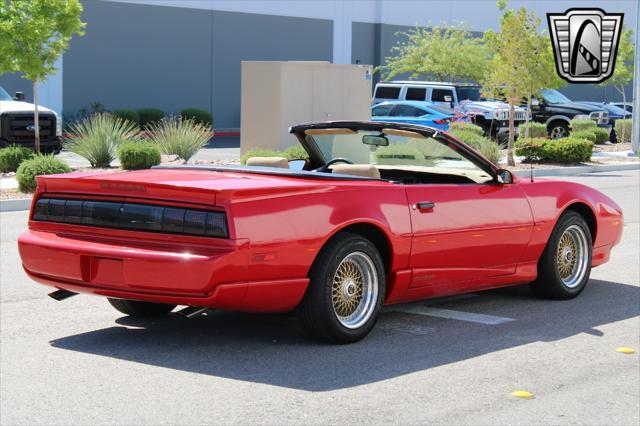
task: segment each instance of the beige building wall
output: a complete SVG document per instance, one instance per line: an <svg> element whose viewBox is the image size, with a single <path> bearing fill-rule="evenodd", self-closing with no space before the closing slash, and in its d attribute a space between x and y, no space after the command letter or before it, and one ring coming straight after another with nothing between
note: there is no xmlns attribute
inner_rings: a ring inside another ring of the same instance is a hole
<svg viewBox="0 0 640 426"><path fill-rule="evenodd" d="M371 66L334 64L326 62L299 62L243 61L242 66L241 111L241 152L256 148L283 150L297 142L288 132L289 127L295 124L316 121L351 120L370 120L370 96L372 89Z"/></svg>

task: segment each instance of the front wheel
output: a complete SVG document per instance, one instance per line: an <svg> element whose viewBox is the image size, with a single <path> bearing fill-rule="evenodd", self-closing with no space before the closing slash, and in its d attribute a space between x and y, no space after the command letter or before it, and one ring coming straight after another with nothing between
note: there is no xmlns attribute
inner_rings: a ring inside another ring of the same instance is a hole
<svg viewBox="0 0 640 426"><path fill-rule="evenodd" d="M531 284L531 288L536 294L546 298L561 300L574 298L582 292L586 286L590 275L592 256L592 238L590 230L584 218L576 212L568 211L561 216L553 231L539 262L537 280Z"/></svg>
<svg viewBox="0 0 640 426"><path fill-rule="evenodd" d="M570 130L568 124L564 122L560 121L552 122L548 128L549 135L552 140L564 138L569 136Z"/></svg>
<svg viewBox="0 0 640 426"><path fill-rule="evenodd" d="M320 340L336 343L351 343L364 338L373 328L380 312L385 292L385 275L383 261L376 247L367 239L355 234L345 233L335 237L323 248L311 269L309 287L298 310L298 316L304 328L311 336Z"/></svg>
<svg viewBox="0 0 640 426"><path fill-rule="evenodd" d="M112 298L108 298L109 303L117 310L122 313L134 317L154 317L166 314L172 311L176 305L156 303Z"/></svg>

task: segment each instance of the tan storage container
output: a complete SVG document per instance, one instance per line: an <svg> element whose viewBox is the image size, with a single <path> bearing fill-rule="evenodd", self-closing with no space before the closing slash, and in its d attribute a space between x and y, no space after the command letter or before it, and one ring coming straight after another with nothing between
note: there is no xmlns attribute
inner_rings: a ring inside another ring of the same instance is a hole
<svg viewBox="0 0 640 426"><path fill-rule="evenodd" d="M314 121L352 120L369 120L372 88L372 68L368 65L333 64L326 62L242 61L241 141L241 152L256 148L283 150L295 143L295 138L287 132L289 127L295 124Z"/></svg>

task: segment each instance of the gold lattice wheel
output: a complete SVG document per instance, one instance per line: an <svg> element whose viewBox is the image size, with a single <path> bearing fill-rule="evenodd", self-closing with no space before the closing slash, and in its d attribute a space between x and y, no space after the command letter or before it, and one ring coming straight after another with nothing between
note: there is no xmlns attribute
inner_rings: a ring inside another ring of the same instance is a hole
<svg viewBox="0 0 640 426"><path fill-rule="evenodd" d="M347 328L358 328L369 319L374 310L378 292L378 279L374 264L370 257L363 252L353 252L346 256L340 263L335 272L332 283L332 302L333 308L339 322Z"/></svg>
<svg viewBox="0 0 640 426"><path fill-rule="evenodd" d="M588 247L587 238L583 229L576 225L571 225L564 231L559 240L556 255L556 265L558 273L563 283L567 287L572 288L578 286L590 265L588 265Z"/></svg>

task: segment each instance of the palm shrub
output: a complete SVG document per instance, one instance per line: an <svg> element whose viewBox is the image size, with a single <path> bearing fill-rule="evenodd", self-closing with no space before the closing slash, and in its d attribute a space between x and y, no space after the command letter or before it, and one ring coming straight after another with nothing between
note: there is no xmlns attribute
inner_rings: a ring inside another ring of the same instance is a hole
<svg viewBox="0 0 640 426"><path fill-rule="evenodd" d="M526 134L527 127L529 131L528 137L533 138L545 138L548 134L547 128L545 124L529 121L529 123L523 123L518 126L518 138L524 138Z"/></svg>
<svg viewBox="0 0 640 426"><path fill-rule="evenodd" d="M484 130L479 126L472 123L466 122L452 122L449 126L449 132L451 133L462 130L471 132L476 134L480 136L484 136Z"/></svg>
<svg viewBox="0 0 640 426"><path fill-rule="evenodd" d="M245 152L241 157L239 162L243 165L245 165L248 159L254 157L280 157L287 158L284 152L275 150L259 148L255 148Z"/></svg>
<svg viewBox="0 0 640 426"><path fill-rule="evenodd" d="M65 145L68 150L81 156L89 161L92 167L97 168L108 168L116 156L116 150L119 144L124 142L136 140L138 137L138 130L135 124L131 122L107 113L100 113L93 115L71 125L69 138L67 140Z"/></svg>
<svg viewBox="0 0 640 426"><path fill-rule="evenodd" d="M33 150L23 147L13 145L8 147L0 149L0 172L15 172L21 163L25 160L32 158L34 154Z"/></svg>
<svg viewBox="0 0 640 426"><path fill-rule="evenodd" d="M161 164L161 156L160 151L157 145L151 142L142 141L140 142L135 142L129 141L121 144L117 149L117 154L123 169L130 170L147 169L155 165Z"/></svg>
<svg viewBox="0 0 640 426"><path fill-rule="evenodd" d="M209 111L201 109L195 108L188 108L180 111L180 117L183 119L192 119L196 122L205 126L211 129L213 125L213 119L212 115Z"/></svg>
<svg viewBox="0 0 640 426"><path fill-rule="evenodd" d="M585 130L575 131L571 133L570 137L589 140L590 141L594 143L596 143L597 138L595 132L594 133L595 128L590 130Z"/></svg>
<svg viewBox="0 0 640 426"><path fill-rule="evenodd" d="M588 119L574 119L570 120L570 127L572 132L575 132L585 130L592 130L592 129L597 127L597 125L594 120Z"/></svg>
<svg viewBox="0 0 640 426"><path fill-rule="evenodd" d="M606 143L609 139L610 135L610 132L605 129L597 127L591 130L594 133L595 137L595 143L598 144L602 144Z"/></svg>
<svg viewBox="0 0 640 426"><path fill-rule="evenodd" d="M140 117L137 111L130 109L119 109L121 110L116 110L112 112L113 115L122 119L130 121L136 124L136 126L140 127Z"/></svg>
<svg viewBox="0 0 640 426"><path fill-rule="evenodd" d="M631 142L632 119L619 119L621 120L616 120L615 125L615 129L617 137L619 142ZM624 132L622 131L624 126Z"/></svg>
<svg viewBox="0 0 640 426"><path fill-rule="evenodd" d="M449 133L458 139L459 139L479 152L486 158L497 165L501 159L500 146L491 140L474 132L465 129L463 130L454 130Z"/></svg>
<svg viewBox="0 0 640 426"><path fill-rule="evenodd" d="M288 148L283 152L283 156L288 160L294 160L301 159L308 160L309 156L305 149L299 143Z"/></svg>
<svg viewBox="0 0 640 426"><path fill-rule="evenodd" d="M155 108L144 108L137 111L139 118L139 124L140 128L144 130L148 130L152 125L156 124L164 119L164 113L162 110Z"/></svg>
<svg viewBox="0 0 640 426"><path fill-rule="evenodd" d="M151 124L149 128L152 141L157 143L162 153L169 155L174 155L186 162L209 142L211 133L209 128L191 119L184 119L176 117L170 117L157 123Z"/></svg>
<svg viewBox="0 0 640 426"><path fill-rule="evenodd" d="M18 168L16 174L16 179L18 182L19 190L23 192L33 192L36 187L36 176L63 173L67 173L71 171L70 167L64 162L56 158L52 155L37 155L32 158L23 161Z"/></svg>

